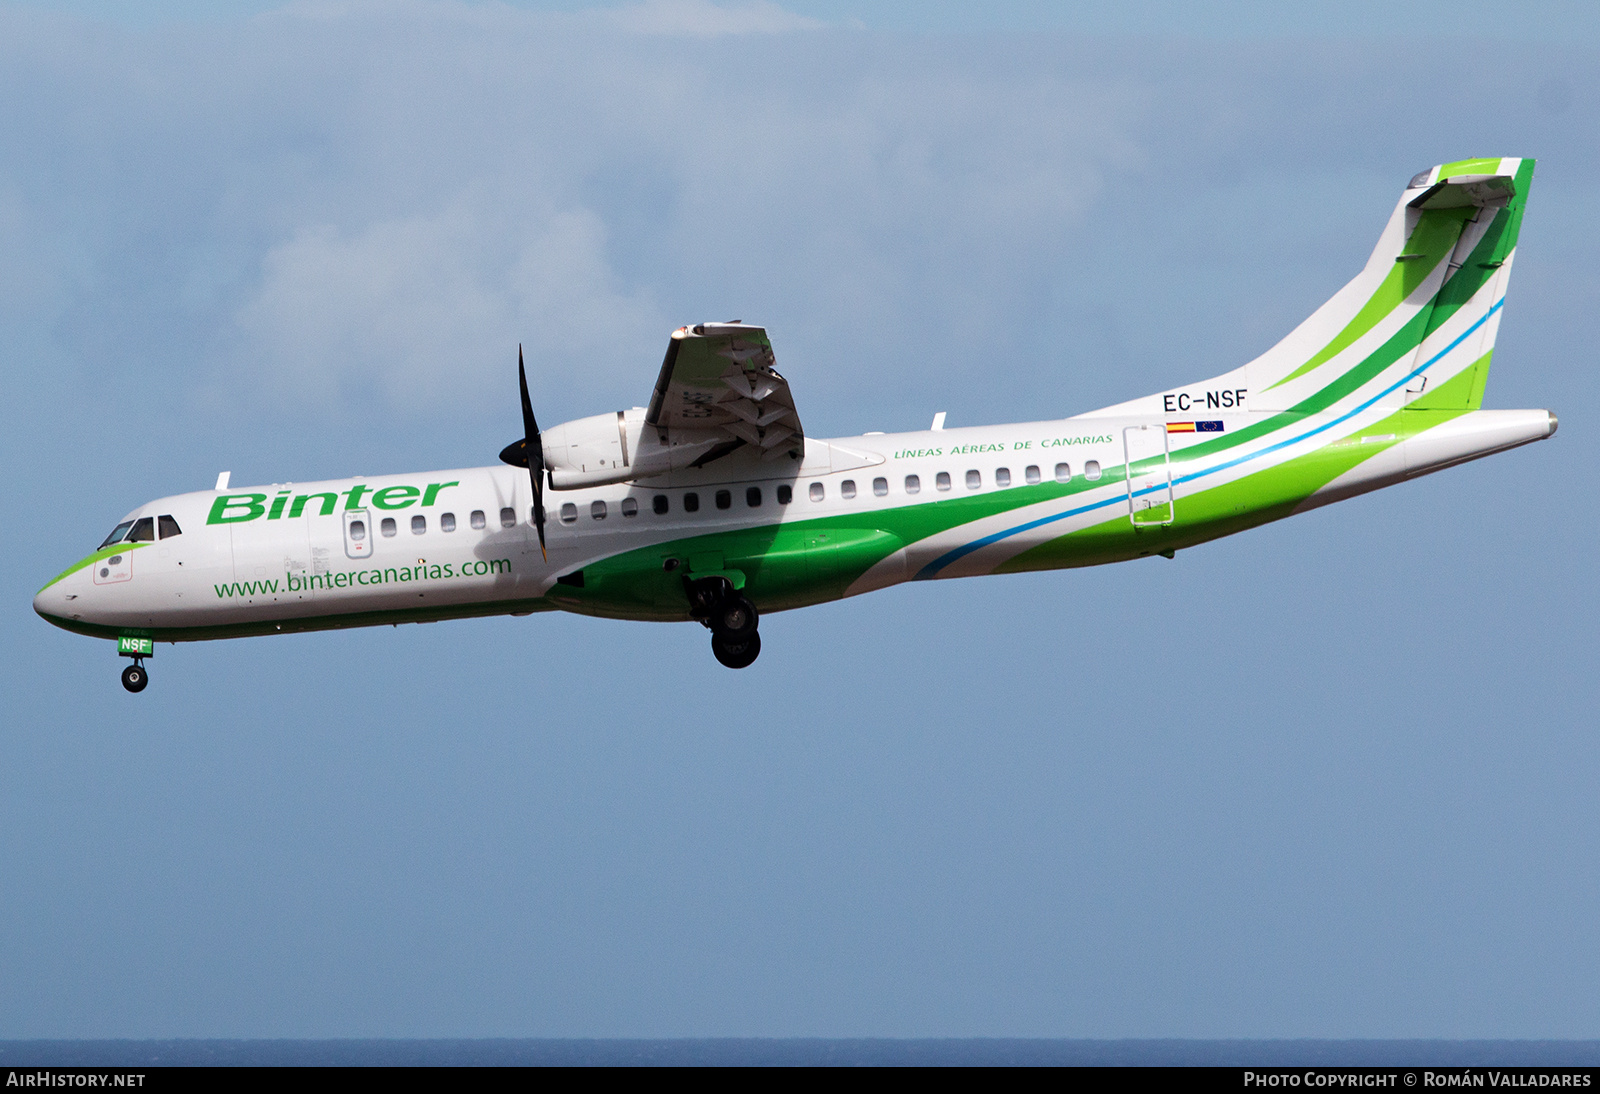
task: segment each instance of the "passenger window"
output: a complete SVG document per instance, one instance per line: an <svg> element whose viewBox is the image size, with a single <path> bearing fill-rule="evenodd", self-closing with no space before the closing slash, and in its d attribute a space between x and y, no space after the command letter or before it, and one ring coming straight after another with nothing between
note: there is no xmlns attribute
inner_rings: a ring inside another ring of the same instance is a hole
<svg viewBox="0 0 1600 1094"><path fill-rule="evenodd" d="M158 519L158 527L159 537L164 540L172 538L181 534L181 530L175 519L170 515L161 515Z"/></svg>
<svg viewBox="0 0 1600 1094"><path fill-rule="evenodd" d="M936 488L940 491L949 491L952 487L951 475L947 472L939 472L936 476Z"/></svg>
<svg viewBox="0 0 1600 1094"><path fill-rule="evenodd" d="M426 533L426 516L418 514L411 517L411 530L413 534L419 535Z"/></svg>
<svg viewBox="0 0 1600 1094"><path fill-rule="evenodd" d="M760 488L752 486L747 488L746 493L746 498L747 506L753 508L761 506L762 502L762 492Z"/></svg>
<svg viewBox="0 0 1600 1094"><path fill-rule="evenodd" d="M809 498L814 502L819 502L825 499L825 487L823 483L819 482L813 482L809 488Z"/></svg>
<svg viewBox="0 0 1600 1094"><path fill-rule="evenodd" d="M779 505L789 505L792 501L792 487L786 484L780 485L776 488L776 498Z"/></svg>
<svg viewBox="0 0 1600 1094"><path fill-rule="evenodd" d="M1065 483L1071 480L1072 475L1069 463L1062 462L1055 465L1054 471L1054 475L1057 482Z"/></svg>
<svg viewBox="0 0 1600 1094"><path fill-rule="evenodd" d="M853 499L856 494L856 483L852 480L844 480L841 484L841 496L846 499Z"/></svg>
<svg viewBox="0 0 1600 1094"><path fill-rule="evenodd" d="M659 514L665 514L669 512L669 500L667 495L658 494L653 497L652 502L652 508L654 513Z"/></svg>
<svg viewBox="0 0 1600 1094"><path fill-rule="evenodd" d="M577 518L577 508L575 503L567 502L569 503L563 503L560 509L560 520L566 524L571 524L575 522Z"/></svg>
<svg viewBox="0 0 1600 1094"><path fill-rule="evenodd" d="M907 494L915 494L920 492L920 479L918 475L913 474L905 476L904 485Z"/></svg>
<svg viewBox="0 0 1600 1094"><path fill-rule="evenodd" d="M515 510L510 507L503 507L500 511L500 523L503 528L511 528L515 526L516 522L516 517Z"/></svg>
<svg viewBox="0 0 1600 1094"><path fill-rule="evenodd" d="M154 541L154 521L152 517L141 518L135 522L127 538L128 543Z"/></svg>
<svg viewBox="0 0 1600 1094"><path fill-rule="evenodd" d="M133 522L129 521L118 524L110 534L105 539L100 546L102 548L122 541L128 531L132 526Z"/></svg>
<svg viewBox="0 0 1600 1094"><path fill-rule="evenodd" d="M698 494L694 492L689 492L684 495L683 504L685 511L690 513L697 512L699 508L699 501Z"/></svg>
<svg viewBox="0 0 1600 1094"><path fill-rule="evenodd" d="M380 527L380 531L383 537L392 538L397 534L397 527L396 520L391 517L386 517L381 520Z"/></svg>
<svg viewBox="0 0 1600 1094"><path fill-rule="evenodd" d="M638 504L636 499L630 496L625 498L621 502L621 513L623 517L627 518L636 517L638 510Z"/></svg>
<svg viewBox="0 0 1600 1094"><path fill-rule="evenodd" d="M470 525L473 530L482 530L486 528L486 516L483 510L474 510L470 515Z"/></svg>
<svg viewBox="0 0 1600 1094"><path fill-rule="evenodd" d="M1040 483L1042 478L1040 468L1036 465L1029 465L1025 470L1025 480L1027 484L1031 485Z"/></svg>
<svg viewBox="0 0 1600 1094"><path fill-rule="evenodd" d="M886 478L878 477L873 480L873 492L875 496L886 496L888 493L888 484Z"/></svg>
<svg viewBox="0 0 1600 1094"><path fill-rule="evenodd" d="M366 536L366 527L363 520L358 519L350 521L349 528L349 534L352 542L359 543L365 540Z"/></svg>
<svg viewBox="0 0 1600 1094"><path fill-rule="evenodd" d="M1101 478L1101 469L1098 461L1090 460L1085 463L1084 468L1085 478L1091 481L1095 481Z"/></svg>
<svg viewBox="0 0 1600 1094"><path fill-rule="evenodd" d="M440 515L440 528L442 532L451 533L455 531L456 525L456 520L453 513L445 513Z"/></svg>
<svg viewBox="0 0 1600 1094"><path fill-rule="evenodd" d="M980 489L981 485L981 473L976 470L968 470L965 475L966 487L970 490Z"/></svg>
<svg viewBox="0 0 1600 1094"><path fill-rule="evenodd" d="M731 492L727 490L719 490L715 492L714 498L716 507L722 511L731 507Z"/></svg>
<svg viewBox="0 0 1600 1094"><path fill-rule="evenodd" d="M995 480L996 486L1002 488L1009 487L1011 480L1010 472L1008 468L998 468L995 472Z"/></svg>
<svg viewBox="0 0 1600 1094"><path fill-rule="evenodd" d="M607 516L607 503L602 500L596 500L591 503L590 511L592 520L604 520Z"/></svg>

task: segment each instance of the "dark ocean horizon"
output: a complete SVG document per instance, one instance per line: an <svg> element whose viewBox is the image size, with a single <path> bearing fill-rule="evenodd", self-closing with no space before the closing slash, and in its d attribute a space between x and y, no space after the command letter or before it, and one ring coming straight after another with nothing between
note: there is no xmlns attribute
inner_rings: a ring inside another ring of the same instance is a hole
<svg viewBox="0 0 1600 1094"><path fill-rule="evenodd" d="M1327 1067L1332 1066L1481 1067L1600 1066L1600 1040L1288 1040L936 1038L862 1038L494 1039L324 1039L0 1040L0 1067L338 1066L1036 1066L1121 1066Z"/></svg>

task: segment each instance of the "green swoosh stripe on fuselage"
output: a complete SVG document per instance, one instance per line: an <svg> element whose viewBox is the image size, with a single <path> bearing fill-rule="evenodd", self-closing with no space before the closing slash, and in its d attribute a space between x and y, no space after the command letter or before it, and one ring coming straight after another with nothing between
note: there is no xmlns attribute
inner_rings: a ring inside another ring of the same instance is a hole
<svg viewBox="0 0 1600 1094"><path fill-rule="evenodd" d="M1192 546L1293 515L1313 494L1364 462L1418 434L1469 412L1465 409L1415 409L1408 407L1358 431L1365 436L1393 434L1392 441L1364 444L1358 439L1343 439L1216 487L1181 495L1173 524L1138 528L1138 550L1128 550L1130 523L1125 512L1092 526L1073 531L1022 552L995 568L998 573L1092 565Z"/></svg>
<svg viewBox="0 0 1600 1094"><path fill-rule="evenodd" d="M93 553L76 562L47 582L40 591L47 589L67 577L102 560L118 554L127 554L149 545L147 542L142 541L131 544L120 543L100 548Z"/></svg>

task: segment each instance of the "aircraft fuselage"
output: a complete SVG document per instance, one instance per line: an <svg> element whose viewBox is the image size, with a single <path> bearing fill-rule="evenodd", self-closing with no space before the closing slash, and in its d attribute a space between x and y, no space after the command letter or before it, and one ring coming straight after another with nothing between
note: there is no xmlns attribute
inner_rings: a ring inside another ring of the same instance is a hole
<svg viewBox="0 0 1600 1094"><path fill-rule="evenodd" d="M1477 411L1460 414L1370 408L1354 415L1307 416L1251 439L1252 426L1283 415L1235 413L1198 420L1150 416L1063 420L807 441L805 456L791 467L735 459L647 481L548 493L548 560L539 551L526 471L500 466L186 493L148 502L123 520L170 515L181 534L97 550L40 592L34 606L53 623L103 638L134 634L165 642L559 609L621 619L672 621L691 618L683 582L723 573L766 613L828 601L908 581L1099 564L1161 554L1549 435L1555 420L1546 411ZM1291 461L1297 474L1259 479Z"/></svg>

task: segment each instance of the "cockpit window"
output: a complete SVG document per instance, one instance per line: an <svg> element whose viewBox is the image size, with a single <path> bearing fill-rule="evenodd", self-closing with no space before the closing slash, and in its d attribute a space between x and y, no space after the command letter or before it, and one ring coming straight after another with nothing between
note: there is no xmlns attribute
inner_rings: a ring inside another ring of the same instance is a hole
<svg viewBox="0 0 1600 1094"><path fill-rule="evenodd" d="M149 542L155 540L154 518L146 517L137 520L128 535L127 542Z"/></svg>
<svg viewBox="0 0 1600 1094"><path fill-rule="evenodd" d="M99 547L103 548L122 541L133 524L132 520L118 524L102 543Z"/></svg>
<svg viewBox="0 0 1600 1094"><path fill-rule="evenodd" d="M158 525L159 537L164 540L180 535L182 531L172 515L161 515L158 519Z"/></svg>

